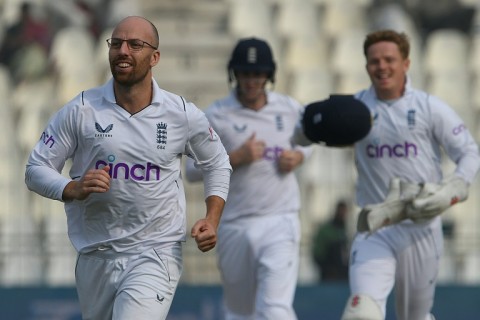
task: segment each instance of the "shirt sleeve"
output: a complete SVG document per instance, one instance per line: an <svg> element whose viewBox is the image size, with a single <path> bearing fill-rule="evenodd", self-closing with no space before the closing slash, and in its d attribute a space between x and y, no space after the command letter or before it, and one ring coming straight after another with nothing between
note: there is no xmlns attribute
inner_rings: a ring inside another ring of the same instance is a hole
<svg viewBox="0 0 480 320"><path fill-rule="evenodd" d="M194 166L202 171L205 198L212 195L216 195L226 200L228 194L230 177L232 170L227 153L218 135L210 124L204 113L190 102L187 106L187 114L189 135L186 149L187 155L194 160Z"/></svg>
<svg viewBox="0 0 480 320"><path fill-rule="evenodd" d="M189 182L198 182L203 180L203 175L201 169L199 169L195 167L195 163L193 159L189 157L188 156L185 163L185 167L186 177Z"/></svg>
<svg viewBox="0 0 480 320"><path fill-rule="evenodd" d="M429 103L432 114L432 120L434 136L440 143L449 157L456 165L455 174L461 177L470 184L473 180L480 166L480 158L478 146L464 122L454 110L441 100L434 96L429 96Z"/></svg>
<svg viewBox="0 0 480 320"><path fill-rule="evenodd" d="M29 190L37 193L42 196L52 199L62 201L62 196L64 188L71 180L61 174L67 158L71 155L76 145L76 135L74 129L74 120L76 117L71 108L64 107L58 113L53 116L30 155L26 165L25 178L25 182Z"/></svg>

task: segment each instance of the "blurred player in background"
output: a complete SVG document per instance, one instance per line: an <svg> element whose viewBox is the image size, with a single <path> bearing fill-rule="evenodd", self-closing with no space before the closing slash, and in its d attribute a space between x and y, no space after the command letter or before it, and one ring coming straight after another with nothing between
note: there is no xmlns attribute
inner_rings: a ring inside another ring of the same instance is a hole
<svg viewBox="0 0 480 320"><path fill-rule="evenodd" d="M452 108L438 98L411 87L407 74L410 63L409 56L409 41L405 34L387 30L382 30L368 34L364 42L364 52L366 59L366 68L372 83L371 87L356 94L369 108L374 120L372 128L367 136L355 144L355 153L358 176L356 197L358 205L363 208L358 221L358 231L351 249L349 277L351 294L341 319L385 319L386 300L394 287L395 291L396 316L398 320L420 320L435 319L431 313L440 261L443 250L443 238L441 226L441 213L454 204L467 199L469 186L472 182L480 165L480 159L477 145L462 120ZM456 164L454 172L442 173L442 151Z"/></svg>
<svg viewBox="0 0 480 320"><path fill-rule="evenodd" d="M304 107L292 98L266 89L268 81L274 83L276 66L270 47L264 40L253 38L244 38L236 44L228 64L229 83L237 83L229 95L213 103L206 111L207 116L228 152L233 169L229 194L219 228L217 254L223 285L226 319L297 319L292 305L298 277L300 229L298 214L300 207L299 189L294 171L311 153L310 147L299 147L291 144L291 135ZM187 164L187 179L196 180L201 178L190 160Z"/></svg>
<svg viewBox="0 0 480 320"><path fill-rule="evenodd" d="M319 283L328 282L348 281L348 273L349 265L348 260L349 256L350 240L347 230L347 221L350 215L350 209L347 201L342 199L337 202L332 217L317 226L312 238L312 257L318 270L318 276Z"/></svg>
<svg viewBox="0 0 480 320"><path fill-rule="evenodd" d="M195 224L190 231L201 251L208 251L216 246L217 228L228 191L231 168L226 151L202 111L175 94L162 90L152 78L152 69L160 60L158 31L152 23L141 17L132 16L124 19L116 26L108 42L110 67L113 77L105 85L82 92L54 115L31 154L26 167L26 183L29 189L45 197L64 202L68 221L68 234L73 245L79 253L75 272L77 288L83 319L166 319L182 270L182 257L181 244L186 238L185 196L180 169L182 153L193 156L205 174L206 216ZM62 176L61 172L67 159L74 160L68 178Z"/></svg>

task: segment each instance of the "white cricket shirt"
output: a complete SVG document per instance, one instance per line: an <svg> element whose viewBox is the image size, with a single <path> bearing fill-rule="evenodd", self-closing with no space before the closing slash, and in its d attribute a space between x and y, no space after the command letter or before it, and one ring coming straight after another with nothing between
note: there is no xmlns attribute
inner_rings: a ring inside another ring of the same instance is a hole
<svg viewBox="0 0 480 320"><path fill-rule="evenodd" d="M255 139L264 141L266 145L263 159L248 165L238 167L232 173L229 193L222 217L222 221L230 221L244 217L263 215L298 213L300 206L300 200L298 184L294 172L286 173L280 173L277 164L278 157L283 150L292 149L297 149L303 152L305 161L311 153L311 147L292 146L291 141L295 126L299 120L303 107L291 97L267 90L267 104L261 109L256 111L242 106L235 97L235 93L233 89L230 95L214 102L205 112L212 125L215 129L228 152L238 148L255 133Z"/></svg>
<svg viewBox="0 0 480 320"><path fill-rule="evenodd" d="M477 145L462 120L450 106L436 97L411 87L408 81L404 95L397 100L389 103L377 99L373 87L359 92L355 95L368 106L373 117L373 125L369 134L363 139L355 144L355 153L358 176L356 191L357 202L360 207L370 204L382 202L386 196L391 178L399 177L409 182L428 182L439 183L442 179L441 163L442 147L448 156L456 165L455 174L471 183L480 165L480 159Z"/></svg>
<svg viewBox="0 0 480 320"><path fill-rule="evenodd" d="M205 183L206 194L227 197L231 169L227 153L201 110L181 97L163 90L153 80L153 96L151 105L132 115L116 104L112 79L103 86L85 91L64 106L50 121L28 160L26 171L26 183L29 189L51 199L61 200L63 190L70 180L60 174L67 158L72 158L73 163L69 174L72 179L79 180L89 169L102 167L108 164L111 168L111 186L108 192L90 194L86 200L65 203L68 225L68 233L72 243L78 252L88 252L100 246L111 246L117 251L137 252L169 242L184 241L186 233L185 198L180 168L182 155L186 154L195 155L209 177Z"/></svg>

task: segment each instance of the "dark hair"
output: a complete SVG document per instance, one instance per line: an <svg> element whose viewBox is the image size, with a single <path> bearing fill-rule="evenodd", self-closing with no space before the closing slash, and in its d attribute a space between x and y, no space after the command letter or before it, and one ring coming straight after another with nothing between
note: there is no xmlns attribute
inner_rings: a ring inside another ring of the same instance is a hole
<svg viewBox="0 0 480 320"><path fill-rule="evenodd" d="M406 34L402 32L397 32L393 30L378 30L367 35L364 42L363 48L365 57L367 57L367 52L369 47L374 44L384 41L396 43L398 47L401 54L404 59L407 59L409 56L410 47L409 40Z"/></svg>

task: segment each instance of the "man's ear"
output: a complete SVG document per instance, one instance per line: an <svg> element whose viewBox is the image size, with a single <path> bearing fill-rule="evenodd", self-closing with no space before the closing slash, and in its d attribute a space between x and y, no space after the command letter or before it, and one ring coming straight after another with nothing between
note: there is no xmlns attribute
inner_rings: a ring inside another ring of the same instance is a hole
<svg viewBox="0 0 480 320"><path fill-rule="evenodd" d="M152 54L151 59L151 64L150 62L151 67L153 67L157 65L160 59L160 51L158 50L154 50L156 51Z"/></svg>

